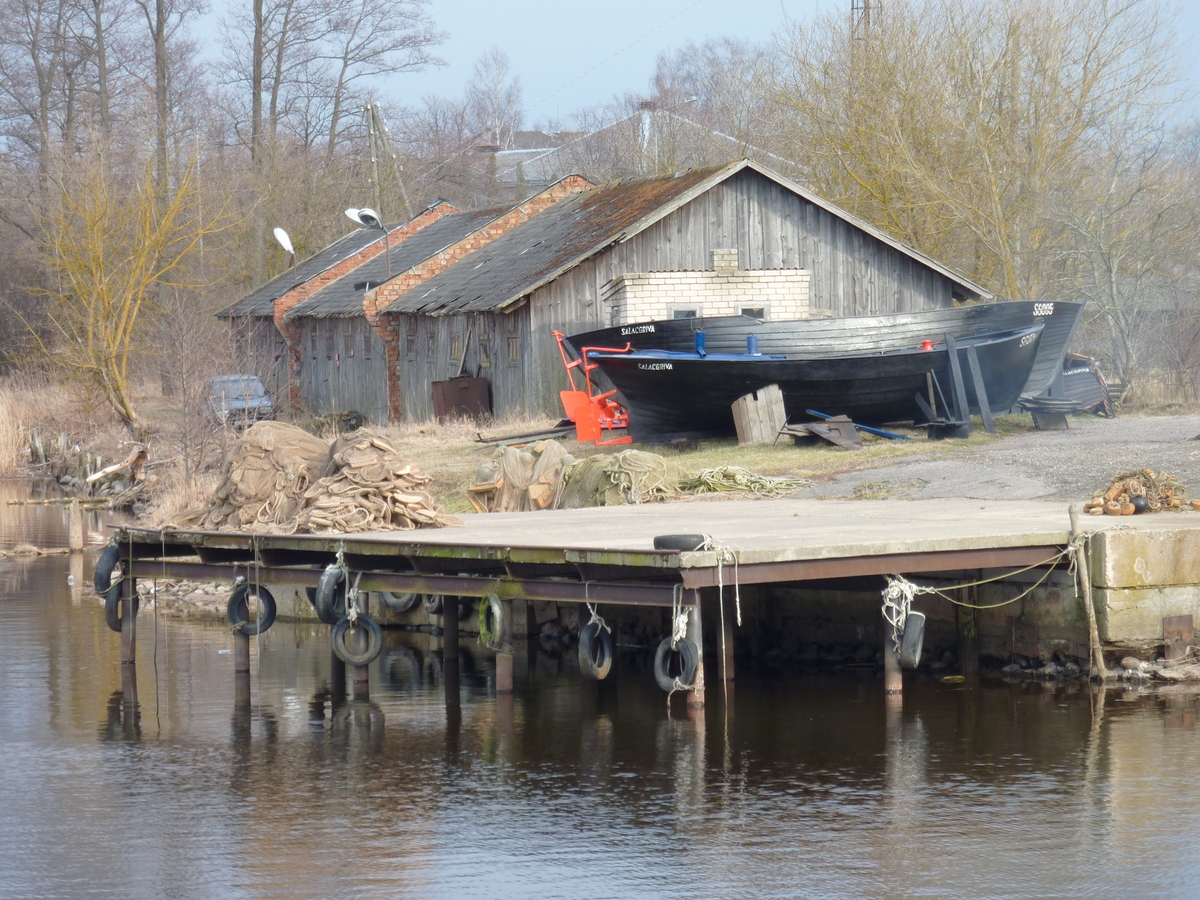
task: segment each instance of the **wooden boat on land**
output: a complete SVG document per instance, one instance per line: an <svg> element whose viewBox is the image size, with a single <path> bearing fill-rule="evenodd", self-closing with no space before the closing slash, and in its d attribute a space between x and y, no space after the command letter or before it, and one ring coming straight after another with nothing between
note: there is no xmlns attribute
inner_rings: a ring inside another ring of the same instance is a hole
<svg viewBox="0 0 1200 900"><path fill-rule="evenodd" d="M946 408L954 379L949 341L924 338L905 347L849 348L849 339L841 349L803 354L755 352L752 334L748 353L717 352L694 337L691 350L636 349L629 334L626 347L595 347L589 343L590 335L571 337L585 371L597 367L614 387L628 415L628 432L635 441L658 441L734 434L735 429L731 405L740 397L777 383L790 416L812 409L849 416L857 422L876 423L929 420L921 405L932 383L940 388L942 398L934 404ZM952 337L961 374L972 370L980 376L989 410L1007 410L1017 402L1034 366L1045 323L1033 322L1011 330ZM962 378L968 405L976 410L980 407L972 377ZM863 335L866 342L879 336ZM783 346L774 340L767 347Z"/></svg>
<svg viewBox="0 0 1200 900"><path fill-rule="evenodd" d="M851 355L875 354L915 348L925 341L941 341L948 335L960 343L975 336L1019 330L1040 322L1044 326L1036 354L1019 395L1035 396L1046 390L1062 367L1067 346L1078 325L1083 307L1081 303L1020 301L980 304L891 315L779 321L763 321L743 316L678 319L627 324L568 336L565 340L578 358L581 347L630 347L636 351L655 350L695 352L698 332L704 332L705 353L745 354L748 336L755 335L759 351L766 355L782 355L792 359L825 359ZM994 399L988 390L992 412L1000 412L1012 407L998 405L1007 394L999 391Z"/></svg>

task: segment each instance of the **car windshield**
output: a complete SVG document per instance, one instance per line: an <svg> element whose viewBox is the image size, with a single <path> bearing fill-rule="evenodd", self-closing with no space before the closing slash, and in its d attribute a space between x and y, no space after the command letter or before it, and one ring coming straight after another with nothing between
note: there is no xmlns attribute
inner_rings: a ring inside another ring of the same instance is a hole
<svg viewBox="0 0 1200 900"><path fill-rule="evenodd" d="M258 378L254 376L230 376L212 380L212 393L235 397L257 397L265 394L265 389Z"/></svg>

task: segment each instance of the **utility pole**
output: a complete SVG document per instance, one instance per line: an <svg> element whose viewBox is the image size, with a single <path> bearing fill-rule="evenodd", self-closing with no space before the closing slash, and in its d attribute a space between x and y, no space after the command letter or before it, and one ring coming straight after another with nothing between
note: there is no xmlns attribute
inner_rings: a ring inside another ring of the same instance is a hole
<svg viewBox="0 0 1200 900"><path fill-rule="evenodd" d="M873 17L877 19L880 12L881 0L851 0L851 16L850 27L852 39L865 41L869 39L869 33Z"/></svg>

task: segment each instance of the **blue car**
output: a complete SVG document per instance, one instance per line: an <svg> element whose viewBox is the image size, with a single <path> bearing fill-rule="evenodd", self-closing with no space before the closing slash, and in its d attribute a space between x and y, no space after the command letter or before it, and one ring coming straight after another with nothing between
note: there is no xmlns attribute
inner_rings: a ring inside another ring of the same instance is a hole
<svg viewBox="0 0 1200 900"><path fill-rule="evenodd" d="M275 408L261 380L255 375L228 375L208 379L206 395L208 416L217 422L238 427L246 427L258 421L275 418Z"/></svg>

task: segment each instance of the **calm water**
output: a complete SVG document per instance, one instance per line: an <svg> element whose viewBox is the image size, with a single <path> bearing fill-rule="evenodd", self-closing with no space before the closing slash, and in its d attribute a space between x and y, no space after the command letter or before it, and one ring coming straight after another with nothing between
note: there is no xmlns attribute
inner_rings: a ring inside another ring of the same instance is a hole
<svg viewBox="0 0 1200 900"><path fill-rule="evenodd" d="M679 705L672 719L648 672L626 658L616 683L588 691L568 663L540 654L519 660L516 697L496 700L490 661L465 654L457 686L447 686L438 653L401 634L371 671L371 702L349 703L330 693L329 645L319 629L277 624L254 649L250 705L237 704L228 630L141 615L136 685L123 683L116 639L86 587L92 573L61 558L0 560L0 744L8 764L0 782L0 898L474 898L919 898L1197 897L1200 893L1200 810L1193 797L1200 757L1195 696L1110 692L1098 703L1085 692L996 684L974 691L928 683L910 685L902 713L887 714L875 676L740 678L729 714L715 696L703 721L690 721ZM63 543L61 509L0 506L0 546ZM24 485L0 485L0 497L24 495Z"/></svg>

